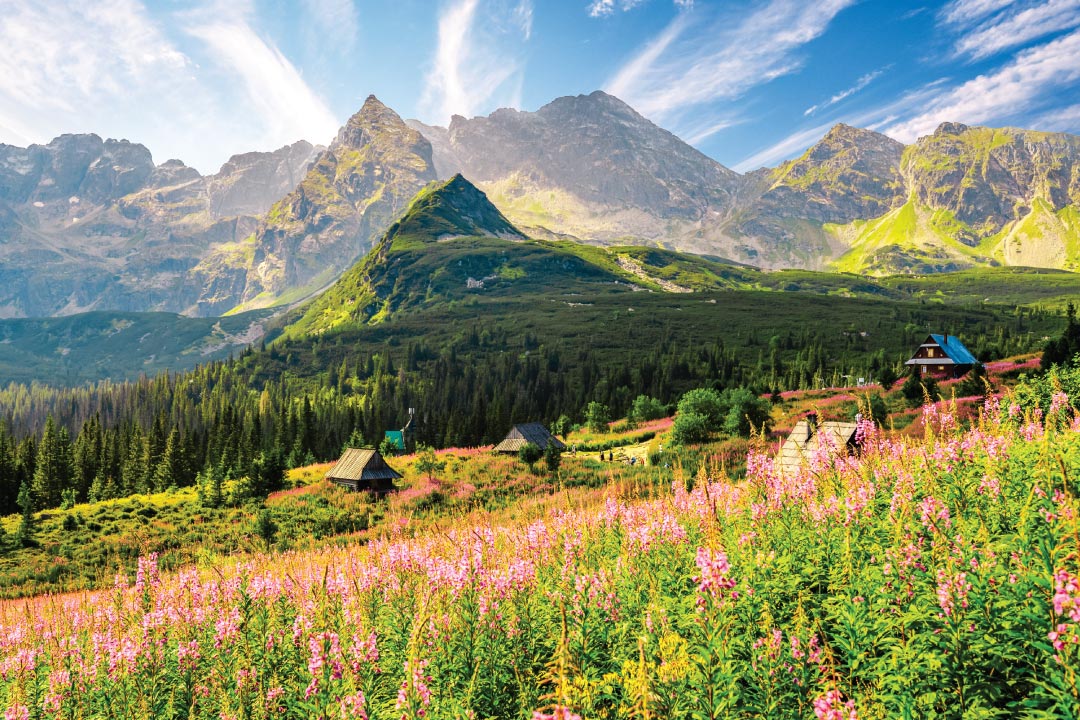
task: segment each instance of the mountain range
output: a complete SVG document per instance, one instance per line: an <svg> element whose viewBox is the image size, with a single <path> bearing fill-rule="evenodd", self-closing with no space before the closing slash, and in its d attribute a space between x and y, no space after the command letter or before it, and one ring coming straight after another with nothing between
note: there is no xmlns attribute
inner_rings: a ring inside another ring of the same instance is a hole
<svg viewBox="0 0 1080 720"><path fill-rule="evenodd" d="M529 237L610 246L639 245L701 254L770 270L789 268L842 270L863 275L925 274L988 266L1031 266L1072 270L1080 266L1080 138L1066 134L945 124L908 147L874 131L839 125L794 161L740 175L707 157L609 94L559 98L533 113L501 109L484 118L453 117L447 129L404 120L371 96L325 149L301 141L273 152L236 155L215 175L203 176L174 159L157 166L144 146L90 135L64 135L41 147L0 146L0 317L65 315L92 309L157 310L204 316L295 303L328 287L371 249L430 182L463 176L484 192L508 223Z"/></svg>

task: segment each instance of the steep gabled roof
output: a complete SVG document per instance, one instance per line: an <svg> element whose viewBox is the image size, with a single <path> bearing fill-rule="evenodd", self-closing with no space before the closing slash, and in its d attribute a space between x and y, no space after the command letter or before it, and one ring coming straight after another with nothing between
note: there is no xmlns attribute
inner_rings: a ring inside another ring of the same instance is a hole
<svg viewBox="0 0 1080 720"><path fill-rule="evenodd" d="M947 335L931 334L930 337L945 353L954 363L962 365L974 365L979 363L974 356L955 335Z"/></svg>
<svg viewBox="0 0 1080 720"><path fill-rule="evenodd" d="M377 450L349 448L326 474L326 479L333 480L363 481L382 480L391 480L403 477L398 473L388 466Z"/></svg>
<svg viewBox="0 0 1080 720"><path fill-rule="evenodd" d="M545 450L549 443L553 443L557 449L561 450L565 449L565 444L549 432L541 423L534 422L514 425L502 442L495 446L493 452L517 452L526 444L531 443Z"/></svg>

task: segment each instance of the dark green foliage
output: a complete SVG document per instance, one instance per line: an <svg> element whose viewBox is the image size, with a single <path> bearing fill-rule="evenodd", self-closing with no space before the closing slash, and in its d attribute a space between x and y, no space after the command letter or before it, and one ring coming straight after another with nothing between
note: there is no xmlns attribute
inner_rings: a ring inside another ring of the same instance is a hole
<svg viewBox="0 0 1080 720"><path fill-rule="evenodd" d="M638 395L635 399L631 407L628 417L631 421L639 423L661 418L666 416L667 412L666 406L658 399L644 395Z"/></svg>
<svg viewBox="0 0 1080 720"><path fill-rule="evenodd" d="M889 391L899 378L893 366L889 363L885 363L878 372L877 378L879 383L884 391Z"/></svg>
<svg viewBox="0 0 1080 720"><path fill-rule="evenodd" d="M561 451L554 442L549 442L545 448L543 454L546 467L549 472L553 474L557 472L561 464Z"/></svg>
<svg viewBox="0 0 1080 720"><path fill-rule="evenodd" d="M521 462L531 467L544 456L544 452L540 447L535 444L530 442L522 446L518 453L518 457Z"/></svg>
<svg viewBox="0 0 1080 720"><path fill-rule="evenodd" d="M707 388L697 388L684 393L678 402L677 411L679 416L694 415L704 417L706 431L718 431L722 429L729 409L721 400L720 394L715 390Z"/></svg>
<svg viewBox="0 0 1080 720"><path fill-rule="evenodd" d="M672 442L677 445L682 445L701 442L709 438L710 430L710 422L708 416L692 411L678 413L675 418L672 429Z"/></svg>
<svg viewBox="0 0 1080 720"><path fill-rule="evenodd" d="M569 416L562 414L558 418L552 425L551 432L555 435L562 436L564 439L571 431L573 423Z"/></svg>
<svg viewBox="0 0 1080 720"><path fill-rule="evenodd" d="M255 520L254 529L255 534L264 541L267 550L270 550L275 540L278 531L278 527L273 518L271 511L265 508L260 510Z"/></svg>
<svg viewBox="0 0 1080 720"><path fill-rule="evenodd" d="M1048 369L1054 365L1062 365L1072 363L1076 355L1080 353L1080 323L1077 322L1075 305L1071 301L1067 304L1066 315L1066 326L1059 337L1050 340L1046 343L1041 360L1042 369Z"/></svg>
<svg viewBox="0 0 1080 720"><path fill-rule="evenodd" d="M914 408L921 407L928 397L931 402L937 400L938 394L937 382L931 374L922 375L916 368L909 374L902 387L901 392L909 407Z"/></svg>
<svg viewBox="0 0 1080 720"><path fill-rule="evenodd" d="M447 462L437 459L434 448L424 445L420 445L418 449L418 458L416 462L416 467L417 471L426 476L429 481L434 480L434 474L442 472L445 468Z"/></svg>
<svg viewBox="0 0 1080 720"><path fill-rule="evenodd" d="M724 411L724 418L722 428L725 433L735 436L748 437L754 432L768 432L771 428L771 405L769 401L744 388L726 389L720 396L721 406Z"/></svg>
<svg viewBox="0 0 1080 720"><path fill-rule="evenodd" d="M24 481L20 488L17 500L21 513L20 523L16 535L16 540L17 544L24 547L28 547L33 543L34 525L35 520L34 513L34 501L28 484Z"/></svg>
<svg viewBox="0 0 1080 720"><path fill-rule="evenodd" d="M598 433L608 432L608 426L611 421L611 409L606 405L596 401L590 401L584 411L585 422L591 432Z"/></svg>

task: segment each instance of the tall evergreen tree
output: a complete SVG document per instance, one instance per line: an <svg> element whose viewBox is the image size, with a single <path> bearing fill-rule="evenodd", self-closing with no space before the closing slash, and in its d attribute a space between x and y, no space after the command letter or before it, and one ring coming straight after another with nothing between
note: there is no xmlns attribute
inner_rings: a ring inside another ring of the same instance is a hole
<svg viewBox="0 0 1080 720"><path fill-rule="evenodd" d="M29 484L25 482L21 484L17 501L21 511L21 517L16 536L16 542L25 548L33 543L34 524L34 503L33 496Z"/></svg>
<svg viewBox="0 0 1080 720"><path fill-rule="evenodd" d="M72 467L71 446L66 429L58 428L51 414L47 418L36 460L32 490L36 506L42 509L56 507L60 504L62 491L72 485Z"/></svg>

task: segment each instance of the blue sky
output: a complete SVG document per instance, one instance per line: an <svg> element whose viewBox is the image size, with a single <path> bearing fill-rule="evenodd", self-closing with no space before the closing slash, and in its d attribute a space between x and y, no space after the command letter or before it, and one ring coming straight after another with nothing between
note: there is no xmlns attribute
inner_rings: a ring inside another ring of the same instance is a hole
<svg viewBox="0 0 1080 720"><path fill-rule="evenodd" d="M1080 133L1080 0L408 0L0 0L0 142L19 145L45 141L62 132L91 132L147 144L158 163L175 156L205 172L213 172L234 152L272 149L301 138L324 144L372 92L403 116L446 125L451 114L478 115L506 106L532 111L558 96L606 89L727 166L745 171L798 155L837 122L872 128L909 143L946 120Z"/></svg>

